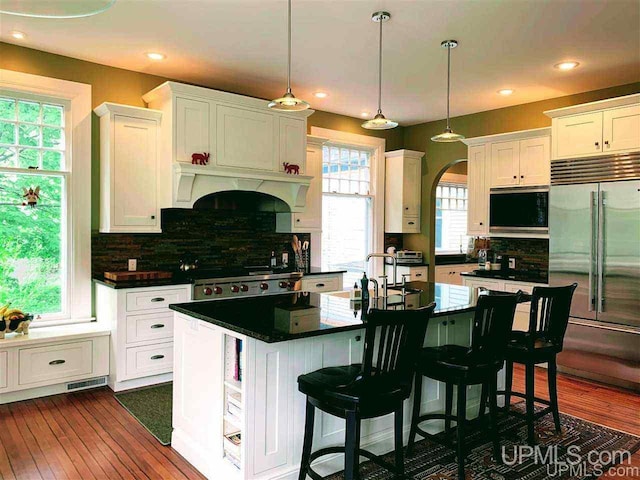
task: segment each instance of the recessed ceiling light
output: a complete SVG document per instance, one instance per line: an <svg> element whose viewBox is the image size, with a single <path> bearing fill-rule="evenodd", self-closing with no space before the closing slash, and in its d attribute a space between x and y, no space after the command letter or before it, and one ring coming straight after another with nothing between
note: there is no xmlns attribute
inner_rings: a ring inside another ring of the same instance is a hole
<svg viewBox="0 0 640 480"><path fill-rule="evenodd" d="M314 96L318 98L324 98L328 97L328 93L320 91L314 93Z"/></svg>
<svg viewBox="0 0 640 480"><path fill-rule="evenodd" d="M11 31L11 36L16 39L21 40L25 39L26 38L26 34L22 32L18 31L13 31L12 33Z"/></svg>
<svg viewBox="0 0 640 480"><path fill-rule="evenodd" d="M362 112L361 115L363 117L369 117L370 115L370 113L368 112Z"/></svg>
<svg viewBox="0 0 640 480"><path fill-rule="evenodd" d="M565 71L574 69L580 65L579 62L573 61L568 61L566 62L562 62L554 65L555 68Z"/></svg>
<svg viewBox="0 0 640 480"><path fill-rule="evenodd" d="M510 95L514 93L514 90L512 89L501 89L500 91L499 89L497 93L501 95L506 96Z"/></svg>
<svg viewBox="0 0 640 480"><path fill-rule="evenodd" d="M150 52L146 54L147 57L152 60L163 60L167 57L164 54L155 52Z"/></svg>

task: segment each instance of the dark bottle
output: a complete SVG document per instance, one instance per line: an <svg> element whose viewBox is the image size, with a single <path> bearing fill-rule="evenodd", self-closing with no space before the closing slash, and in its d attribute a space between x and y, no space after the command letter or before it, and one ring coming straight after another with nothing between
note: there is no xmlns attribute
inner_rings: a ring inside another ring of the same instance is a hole
<svg viewBox="0 0 640 480"><path fill-rule="evenodd" d="M369 280L366 275L366 272L364 272L361 281L362 294L362 298L363 302L369 300L369 293L368 286Z"/></svg>

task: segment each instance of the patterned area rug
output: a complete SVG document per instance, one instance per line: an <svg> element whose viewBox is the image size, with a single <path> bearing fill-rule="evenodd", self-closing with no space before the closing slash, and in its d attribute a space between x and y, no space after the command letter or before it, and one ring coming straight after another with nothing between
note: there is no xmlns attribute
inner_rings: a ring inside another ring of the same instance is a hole
<svg viewBox="0 0 640 480"><path fill-rule="evenodd" d="M485 436L487 430L471 424L468 428L466 470L466 480L545 480L550 478L564 480L596 479L617 464L616 469L629 468L624 472L632 477L633 468L628 464L630 455L640 448L640 438L566 415L561 414L562 433L556 434L551 414L546 415L535 422L539 445L532 453L518 447L526 444L526 423L522 418L500 414L499 421L500 437L505 459L504 464L498 464L493 458L491 441ZM416 443L413 456L405 459L406 478L418 480L457 480L457 465L454 451L427 439ZM360 465L361 480L390 480L394 478L393 474L368 460ZM341 480L344 475L340 472L329 476L325 480ZM512 406L513 410L524 411L524 402ZM393 464L393 452L384 456L385 460Z"/></svg>

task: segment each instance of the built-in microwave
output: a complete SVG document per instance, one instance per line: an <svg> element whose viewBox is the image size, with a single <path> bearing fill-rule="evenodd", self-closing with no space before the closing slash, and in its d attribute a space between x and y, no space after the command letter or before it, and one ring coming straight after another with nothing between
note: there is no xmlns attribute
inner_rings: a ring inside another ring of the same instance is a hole
<svg viewBox="0 0 640 480"><path fill-rule="evenodd" d="M503 188L490 190L489 215L490 233L548 233L548 213L549 191L548 187L530 188Z"/></svg>

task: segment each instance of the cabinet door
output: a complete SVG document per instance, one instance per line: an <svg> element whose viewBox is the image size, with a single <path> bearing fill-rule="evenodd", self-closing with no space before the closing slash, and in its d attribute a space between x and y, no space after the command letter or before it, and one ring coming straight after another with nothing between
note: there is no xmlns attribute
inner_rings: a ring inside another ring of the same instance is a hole
<svg viewBox="0 0 640 480"><path fill-rule="evenodd" d="M496 187L513 186L518 184L519 173L520 141L511 141L509 142L501 142L492 144L491 147L490 172L491 170L490 183L490 187Z"/></svg>
<svg viewBox="0 0 640 480"><path fill-rule="evenodd" d="M216 140L217 154L216 165L221 166L267 171L277 171L276 160L276 132L273 114L265 113L222 105L217 105L217 111Z"/></svg>
<svg viewBox="0 0 640 480"><path fill-rule="evenodd" d="M175 160L181 162L191 163L193 153L207 153L213 155L211 141L210 109L212 106L209 102L176 97L176 140ZM210 157L209 162L214 164L214 159Z"/></svg>
<svg viewBox="0 0 640 480"><path fill-rule="evenodd" d="M554 153L553 158L570 158L595 155L602 153L602 138L603 116L602 112L590 113L570 116L553 119L554 126L553 131Z"/></svg>
<svg viewBox="0 0 640 480"><path fill-rule="evenodd" d="M313 177L311 183L307 192L305 208L304 212L296 213L293 214L293 227L294 231L301 231L308 232L312 230L321 230L322 226L322 146L318 145L314 145L307 148L307 155L305 169L305 173Z"/></svg>
<svg viewBox="0 0 640 480"><path fill-rule="evenodd" d="M417 216L420 214L421 200L421 160L416 158L405 158L403 162L403 213L407 216Z"/></svg>
<svg viewBox="0 0 640 480"><path fill-rule="evenodd" d="M157 122L151 120L121 116L115 116L112 181L111 186L112 190L113 226L120 227L158 227L159 221L157 198Z"/></svg>
<svg viewBox="0 0 640 480"><path fill-rule="evenodd" d="M632 105L634 106L623 107L605 111L603 121L603 131L604 153L640 150L640 105Z"/></svg>
<svg viewBox="0 0 640 480"><path fill-rule="evenodd" d="M285 117L279 118L279 161L278 170L284 171L284 163L299 166L299 174L305 174L308 168L305 164L306 150L306 133L304 120Z"/></svg>
<svg viewBox="0 0 640 480"><path fill-rule="evenodd" d="M520 176L519 181L520 185L549 185L550 181L550 137L539 137L520 141L520 163L519 172Z"/></svg>
<svg viewBox="0 0 640 480"><path fill-rule="evenodd" d="M488 233L488 210L489 192L487 180L487 170L486 145L477 145L469 147L468 156L468 206L467 217L468 221L467 232L470 235L479 235Z"/></svg>

